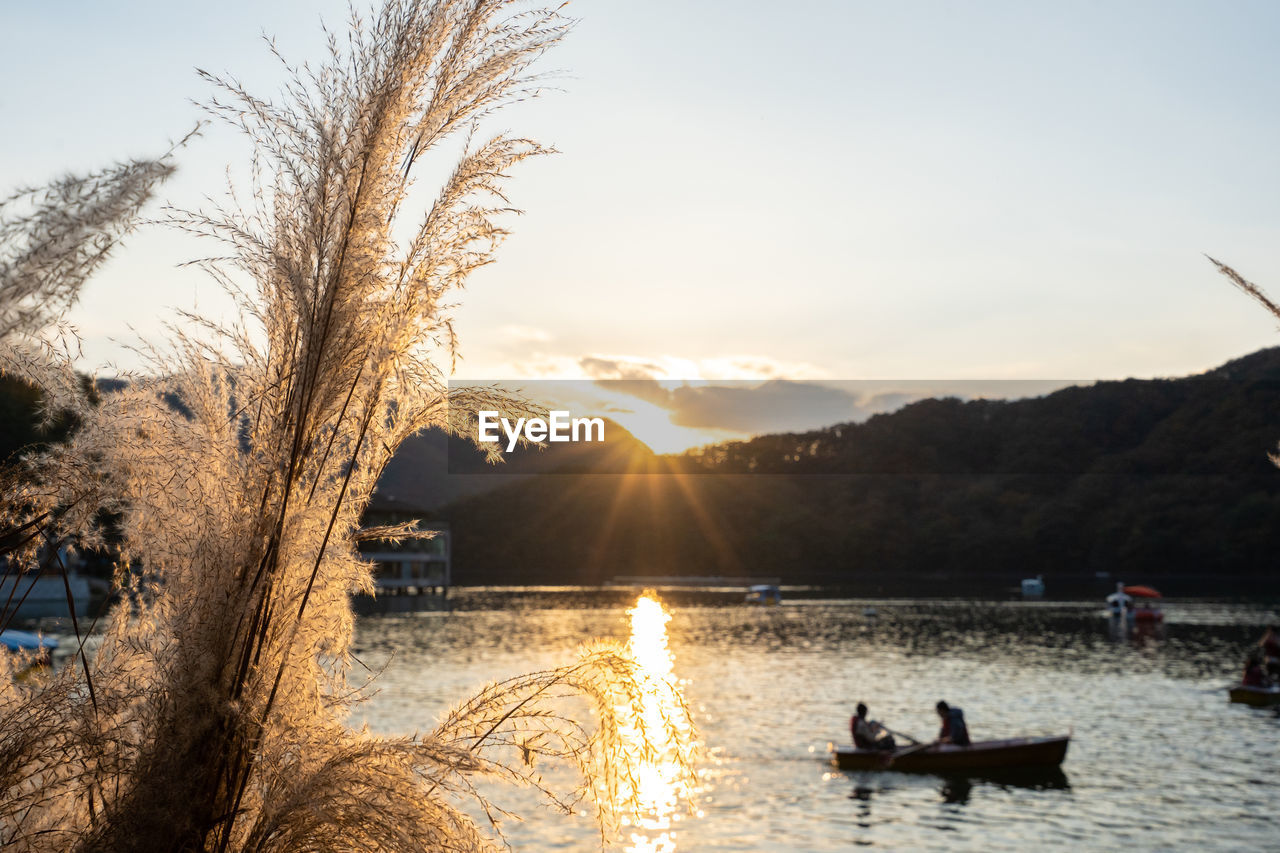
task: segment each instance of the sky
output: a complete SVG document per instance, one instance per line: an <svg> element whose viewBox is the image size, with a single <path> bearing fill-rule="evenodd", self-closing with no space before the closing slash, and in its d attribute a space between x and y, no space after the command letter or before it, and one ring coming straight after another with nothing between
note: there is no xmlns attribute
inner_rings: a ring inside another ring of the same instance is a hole
<svg viewBox="0 0 1280 853"><path fill-rule="evenodd" d="M556 92L503 113L489 129L515 131L556 147L562 153L521 166L509 186L513 203L524 210L494 265L477 274L457 310L462 379L621 378L761 381L763 407L784 380L829 388L840 380L1072 380L1185 375L1279 342L1274 321L1215 273L1206 252L1280 294L1280 65L1275 56L1280 6L1271 2L953 2L585 0L568 7L580 24L542 66L559 72ZM200 118L192 101L211 94L193 69L233 73L255 91L274 95L286 79L260 38L268 33L292 60L316 59L324 46L320 20L341 27L346 3L321 0L200 4L129 0L108 4L51 0L6 8L0 27L0 188L41 183L62 173L160 153ZM86 368L137 366L126 343L160 338L175 309L227 310L214 283L176 264L208 251L174 234L152 229L136 235L87 288L70 318L84 336ZM214 128L181 152L178 175L161 189L163 199L185 207L222 192L227 164L245 162L246 144L228 131Z"/></svg>

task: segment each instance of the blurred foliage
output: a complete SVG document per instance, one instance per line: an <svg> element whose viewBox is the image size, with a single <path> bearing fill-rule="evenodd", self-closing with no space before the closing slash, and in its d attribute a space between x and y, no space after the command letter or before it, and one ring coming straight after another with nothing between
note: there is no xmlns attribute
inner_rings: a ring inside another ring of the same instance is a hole
<svg viewBox="0 0 1280 853"><path fill-rule="evenodd" d="M17 378L5 375L0 377L0 464L15 465L24 450L33 450L41 448L52 442L62 441L75 427L76 417L69 412L58 412L47 427L41 424L41 408L43 397L39 390ZM90 402L96 401L96 394L88 378L81 376L81 384Z"/></svg>

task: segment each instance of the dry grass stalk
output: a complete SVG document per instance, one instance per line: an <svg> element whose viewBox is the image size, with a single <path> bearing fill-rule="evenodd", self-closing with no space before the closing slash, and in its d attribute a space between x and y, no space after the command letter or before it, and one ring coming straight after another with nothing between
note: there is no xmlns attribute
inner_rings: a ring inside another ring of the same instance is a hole
<svg viewBox="0 0 1280 853"><path fill-rule="evenodd" d="M1242 276L1233 268L1207 255L1209 261L1217 267L1218 271L1231 281L1237 288L1256 301L1276 319L1280 320L1280 305L1271 300L1262 289ZM1269 458L1275 466L1280 467L1280 452L1269 454Z"/></svg>
<svg viewBox="0 0 1280 853"><path fill-rule="evenodd" d="M219 90L208 111L248 133L255 146L254 208L169 213L169 223L223 242L222 257L201 262L235 295L245 319L234 327L175 332L170 351L153 351L151 371L89 409L71 440L37 460L37 476L11 496L10 506L58 520L58 531L93 541L100 509L121 513L122 551L117 581L124 594L88 673L67 667L37 687L0 686L0 844L28 850L485 850L495 843L461 811L459 799L479 796L470 779L480 773L540 787L528 758L536 754L576 765L588 781L579 793L544 792L567 809L585 795L599 803L606 826L618 778L647 747L619 743L619 714L640 690L633 659L620 649L590 649L577 664L488 688L423 738L387 739L347 728L351 592L371 589L370 571L354 549L360 518L378 475L400 442L420 428L465 424L481 399L451 399L440 362L451 362L455 347L446 298L492 256L504 233L495 218L509 209L501 186L511 166L546 150L528 140L501 135L469 147L409 240L396 239L414 168L422 153L537 86L528 68L569 26L556 10L519 10L508 0L391 0L370 20L356 16L346 44L331 36L329 62L297 73L280 103L256 98L232 80L205 75ZM588 731L546 703L566 690L593 700L600 724ZM29 325L39 314L13 309Z"/></svg>
<svg viewBox="0 0 1280 853"><path fill-rule="evenodd" d="M1258 286L1247 280L1231 267L1211 257L1206 256L1228 280L1239 289L1261 305L1273 316L1280 320L1280 306L1271 300Z"/></svg>

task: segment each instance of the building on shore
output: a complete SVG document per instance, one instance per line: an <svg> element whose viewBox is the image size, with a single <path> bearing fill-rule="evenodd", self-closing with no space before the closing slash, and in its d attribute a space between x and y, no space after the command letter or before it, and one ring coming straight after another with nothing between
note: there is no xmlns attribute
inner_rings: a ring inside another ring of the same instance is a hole
<svg viewBox="0 0 1280 853"><path fill-rule="evenodd" d="M19 566L6 559L0 561L0 615L4 622L31 623L41 620L70 620L72 616L83 619L88 613L91 593L89 580L79 572L84 562L81 555L63 543L55 549L49 547L41 548L37 562L26 566Z"/></svg>
<svg viewBox="0 0 1280 853"><path fill-rule="evenodd" d="M403 612L438 609L444 605L452 582L451 561L451 532L446 522L421 520L430 513L389 499L374 499L365 514L365 526L393 525L411 521L419 521L418 528L433 534L430 538L408 538L397 543L383 540L370 540L359 545L362 557L374 564L372 569L376 587L375 596L358 596L355 602L356 610L363 613L384 612Z"/></svg>

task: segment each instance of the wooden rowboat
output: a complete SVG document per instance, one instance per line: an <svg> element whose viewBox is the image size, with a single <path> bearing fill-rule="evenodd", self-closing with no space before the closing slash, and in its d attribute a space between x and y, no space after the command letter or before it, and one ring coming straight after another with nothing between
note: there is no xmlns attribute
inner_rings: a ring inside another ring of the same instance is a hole
<svg viewBox="0 0 1280 853"><path fill-rule="evenodd" d="M1280 704L1280 687L1273 687L1267 688L1239 685L1229 689L1230 702L1241 703L1257 706L1264 706Z"/></svg>
<svg viewBox="0 0 1280 853"><path fill-rule="evenodd" d="M1070 736L1019 738L979 742L966 746L940 744L921 749L910 747L895 750L893 763L886 767L887 752L840 746L833 748L832 763L841 770L874 771L887 769L895 771L955 774L1052 768L1060 765L1065 758Z"/></svg>

